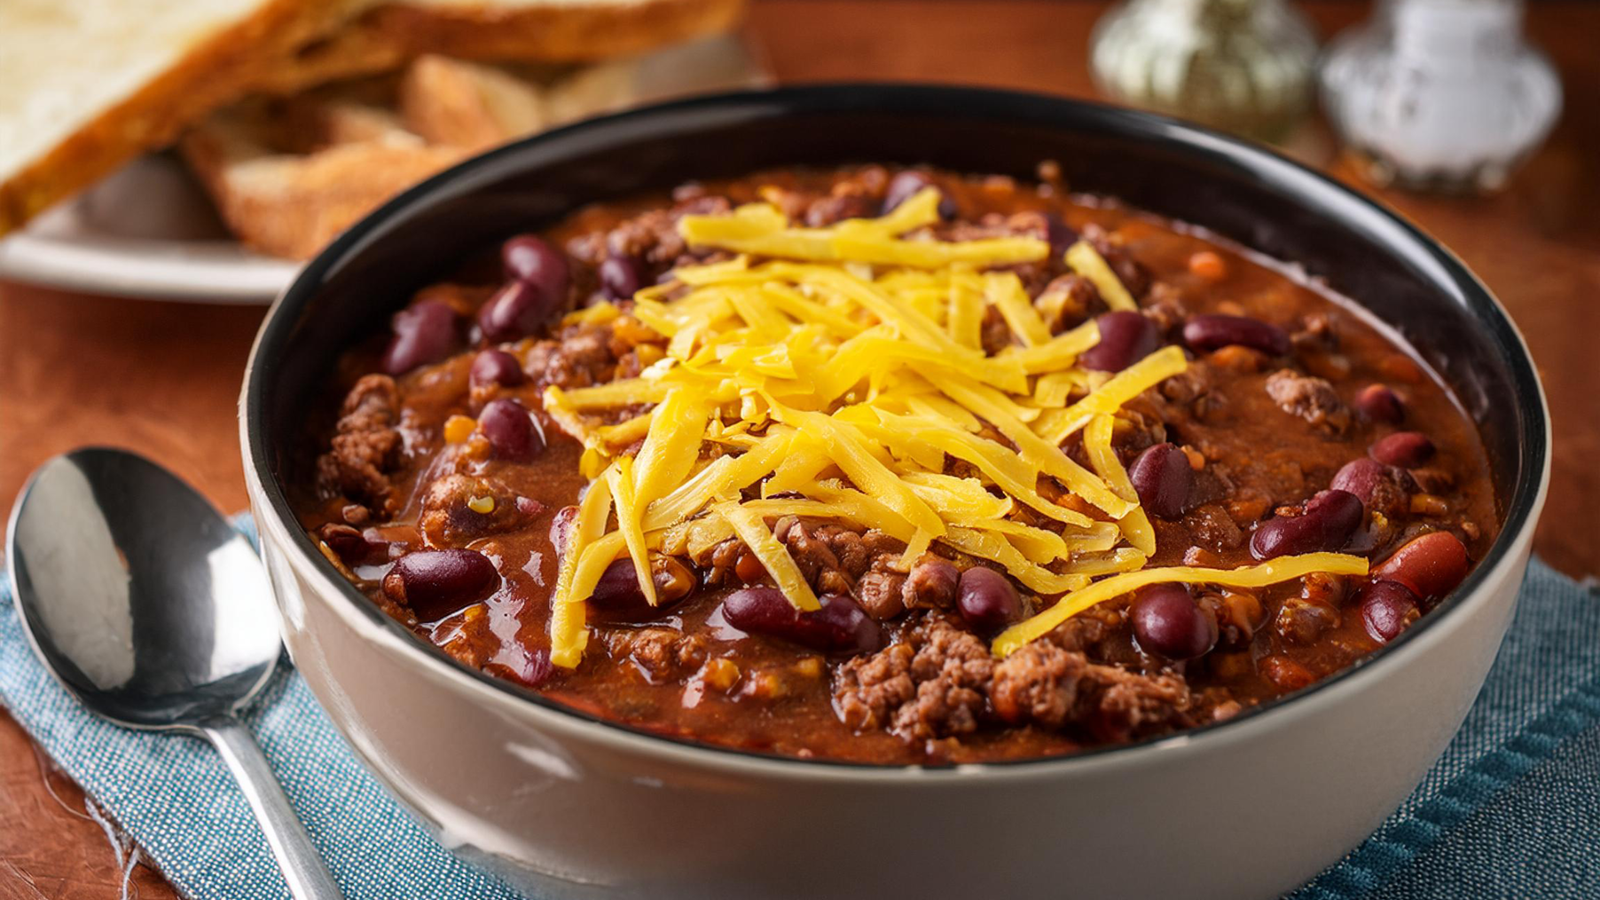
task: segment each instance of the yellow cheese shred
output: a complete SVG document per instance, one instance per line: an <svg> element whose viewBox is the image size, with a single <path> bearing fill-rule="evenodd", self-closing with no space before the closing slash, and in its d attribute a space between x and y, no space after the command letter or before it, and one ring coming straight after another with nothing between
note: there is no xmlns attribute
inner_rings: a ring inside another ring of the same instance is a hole
<svg viewBox="0 0 1600 900"><path fill-rule="evenodd" d="M1079 240L1067 249L1064 260L1074 271L1094 284L1099 295L1113 311L1137 311L1137 304L1103 257L1089 242Z"/></svg>
<svg viewBox="0 0 1600 900"><path fill-rule="evenodd" d="M642 522L642 516L635 497L633 458L620 456L605 474L613 496L618 526L635 567L636 575L641 590L648 604L654 607L658 602Z"/></svg>
<svg viewBox="0 0 1600 900"><path fill-rule="evenodd" d="M732 501L724 501L714 505L711 510L730 524L734 531L762 564L789 600L798 610L807 611L819 609L820 603L784 545L775 537L757 512Z"/></svg>
<svg viewBox="0 0 1600 900"><path fill-rule="evenodd" d="M1136 502L1138 498L1130 479L1111 446L1115 420L1111 415L1097 414L1084 431L1084 448L1096 472L1103 478L1114 493L1127 500ZM1135 508L1120 520L1121 529L1132 546L1147 556L1155 554L1156 542L1153 528L1143 508Z"/></svg>
<svg viewBox="0 0 1600 900"><path fill-rule="evenodd" d="M572 524L564 554L560 564L556 588L553 592L550 632L552 639L551 659L553 664L567 668L574 668L580 660L587 641L584 603L592 589L580 594L575 591L576 571L582 554L604 534L611 511L612 501L608 480L600 479L591 483L579 504L578 512Z"/></svg>
<svg viewBox="0 0 1600 900"><path fill-rule="evenodd" d="M1348 575L1366 575L1369 561L1361 557L1335 553L1313 553L1275 559L1258 565L1229 570L1187 566L1162 567L1118 574L1095 582L1064 597L1053 606L1007 629L995 638L991 648L997 657L1004 658L1022 646L1044 635L1073 616L1095 605L1152 584L1173 582L1238 587L1260 587L1301 577L1314 572Z"/></svg>
<svg viewBox="0 0 1600 900"><path fill-rule="evenodd" d="M1056 335L1011 266L1045 259L1047 244L1032 238L938 240L940 192L929 187L876 219L849 219L826 228L801 227L770 202L748 204L723 215L683 216L676 227L690 246L737 254L719 262L683 266L633 297L632 317L664 338L666 351L648 353L640 371L606 384L544 392L546 413L584 445L579 470L590 479L558 571L550 619L552 659L564 668L578 665L588 640L585 602L615 559L632 559L645 598L655 603L651 554L702 556L730 538L744 542L797 609L817 609L815 592L769 523L794 515L882 533L905 547L891 565L906 572L928 553L960 553L1002 569L1030 592L1061 602L1002 634L995 651L1007 653L1085 607L1164 576L1243 585L1314 570L1345 571L1355 564L1335 553L1293 558L1246 570L1146 569L1158 540L1112 444L1124 405L1188 365L1182 348L1165 347L1115 375L1083 369L1076 360L1101 339L1093 320ZM1093 284L1113 310L1136 306L1105 260L1085 242L1070 248L1064 262ZM984 319L993 306L1016 341L993 355L983 351ZM572 324L614 322L623 312L612 303L567 317ZM1081 430L1088 469L1062 450L1062 442Z"/></svg>

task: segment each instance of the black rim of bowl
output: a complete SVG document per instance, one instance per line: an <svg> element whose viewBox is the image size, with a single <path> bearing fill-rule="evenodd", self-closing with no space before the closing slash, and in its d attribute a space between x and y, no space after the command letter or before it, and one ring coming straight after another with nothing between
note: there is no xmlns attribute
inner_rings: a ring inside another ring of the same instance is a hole
<svg viewBox="0 0 1600 900"><path fill-rule="evenodd" d="M1498 301L1456 257L1408 221L1376 201L1267 148L1169 117L1097 103L1025 92L956 86L853 82L699 96L602 117L525 138L460 163L406 190L354 225L307 264L267 316L251 353L244 402L246 461L262 485L271 514L287 527L296 551L336 585L343 600L429 658L496 690L574 719L677 747L801 768L827 767L890 772L905 769L933 772L989 768L1052 767L1194 739L1261 717L1345 681L1417 639L1479 588L1529 525L1547 465L1547 414L1537 376L1522 339ZM1506 496L1502 526L1491 548L1456 589L1424 617L1389 644L1309 686L1224 720L1128 743L1087 748L1067 755L956 764L889 764L827 759L805 759L726 746L660 733L590 714L460 663L384 613L328 563L299 523L266 453L264 394L276 362L271 355L296 327L298 315L332 271L382 229L385 222L459 180L533 145L587 139L620 127L636 135L640 127L667 126L698 113L715 114L720 122L797 114L906 111L919 113L944 112L1001 120L1018 116L1035 123L1063 117L1082 125L1107 127L1129 136L1175 140L1214 161L1249 168L1339 207L1363 224L1395 230L1435 266L1447 285L1460 294L1471 314L1508 353L1513 391L1521 398L1519 471Z"/></svg>

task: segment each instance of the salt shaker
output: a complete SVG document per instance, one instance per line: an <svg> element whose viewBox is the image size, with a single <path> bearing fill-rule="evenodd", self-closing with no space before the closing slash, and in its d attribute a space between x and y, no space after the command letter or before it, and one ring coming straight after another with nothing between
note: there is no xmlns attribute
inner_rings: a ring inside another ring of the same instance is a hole
<svg viewBox="0 0 1600 900"><path fill-rule="evenodd" d="M1286 140L1310 112L1317 41L1305 19L1283 0L1128 0L1107 13L1097 24L1091 42L1091 69L1100 92L1115 100L1265 141Z"/></svg>
<svg viewBox="0 0 1600 900"><path fill-rule="evenodd" d="M1503 185L1513 170L1542 142L1558 116L1561 104L1561 84L1549 60L1524 40L1521 29L1523 10L1520 0L1386 0L1375 19L1341 34L1330 46L1321 65L1320 79L1323 102L1331 123L1370 179L1378 184L1456 192L1490 191Z"/></svg>

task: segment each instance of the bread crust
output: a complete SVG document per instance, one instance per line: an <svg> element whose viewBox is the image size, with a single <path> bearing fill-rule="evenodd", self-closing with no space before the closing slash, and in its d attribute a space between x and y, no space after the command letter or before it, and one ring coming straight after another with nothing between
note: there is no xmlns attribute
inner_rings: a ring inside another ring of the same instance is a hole
<svg viewBox="0 0 1600 900"><path fill-rule="evenodd" d="M51 205L102 178L134 156L172 142L187 125L241 95L287 52L347 17L350 3L319 0L265 0L255 14L214 34L191 49L180 61L121 101L103 111L89 123L0 182L0 236L16 228Z"/></svg>
<svg viewBox="0 0 1600 900"><path fill-rule="evenodd" d="M385 3L362 14L332 37L303 46L281 65L268 70L252 88L263 93L289 94L323 82L397 68L409 59L430 53L476 61L579 63L600 61L644 53L665 45L730 30L740 19L747 0L607 0L579 5L557 4L508 9L487 0L479 6L420 6L401 2Z"/></svg>

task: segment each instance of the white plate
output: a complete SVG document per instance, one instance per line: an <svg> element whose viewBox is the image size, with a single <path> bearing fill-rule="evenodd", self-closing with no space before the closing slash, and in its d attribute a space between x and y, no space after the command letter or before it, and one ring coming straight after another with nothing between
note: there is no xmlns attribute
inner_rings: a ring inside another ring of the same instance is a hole
<svg viewBox="0 0 1600 900"><path fill-rule="evenodd" d="M38 217L24 230L0 241L0 277L68 290L117 296L228 304L268 304L290 283L301 264L256 254L227 234L206 196L174 154L162 153L140 158L79 195ZM630 83L633 105L701 92L768 85L770 80L748 46L738 36L724 36L665 49L629 64L620 76Z"/></svg>

